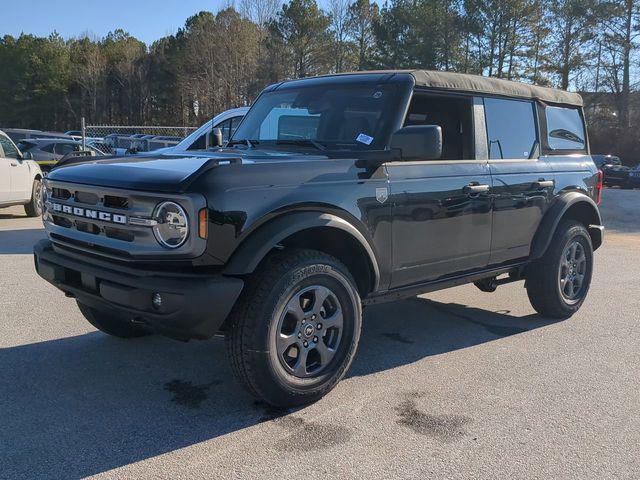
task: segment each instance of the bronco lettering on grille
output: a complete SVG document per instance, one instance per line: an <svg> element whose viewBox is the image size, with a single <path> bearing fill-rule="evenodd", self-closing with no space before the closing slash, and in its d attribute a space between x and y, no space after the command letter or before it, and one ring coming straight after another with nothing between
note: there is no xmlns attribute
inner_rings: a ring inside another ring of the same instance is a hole
<svg viewBox="0 0 640 480"><path fill-rule="evenodd" d="M80 217L92 219L119 224L128 224L127 216L113 213L79 207L74 207L67 205L56 203L51 204L53 212L59 212Z"/></svg>

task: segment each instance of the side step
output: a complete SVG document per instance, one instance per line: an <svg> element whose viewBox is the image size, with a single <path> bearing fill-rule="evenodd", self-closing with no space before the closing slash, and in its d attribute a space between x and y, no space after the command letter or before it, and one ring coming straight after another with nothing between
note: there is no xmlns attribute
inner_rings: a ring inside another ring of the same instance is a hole
<svg viewBox="0 0 640 480"><path fill-rule="evenodd" d="M498 285L523 279L524 268L528 262L523 262L517 264L470 273L424 283L402 287L396 289L380 292L363 299L363 305L370 305L395 301L416 296L422 294L484 280L488 278L496 281ZM497 280L497 277L504 274L509 274L509 277Z"/></svg>

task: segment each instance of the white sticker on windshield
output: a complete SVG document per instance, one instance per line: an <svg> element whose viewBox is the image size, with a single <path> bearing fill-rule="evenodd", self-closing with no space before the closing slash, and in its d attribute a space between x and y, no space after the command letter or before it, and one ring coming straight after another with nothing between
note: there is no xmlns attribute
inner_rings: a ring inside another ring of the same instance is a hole
<svg viewBox="0 0 640 480"><path fill-rule="evenodd" d="M371 144L374 138L367 135L363 133L361 133L357 136L356 141L364 144L369 145Z"/></svg>

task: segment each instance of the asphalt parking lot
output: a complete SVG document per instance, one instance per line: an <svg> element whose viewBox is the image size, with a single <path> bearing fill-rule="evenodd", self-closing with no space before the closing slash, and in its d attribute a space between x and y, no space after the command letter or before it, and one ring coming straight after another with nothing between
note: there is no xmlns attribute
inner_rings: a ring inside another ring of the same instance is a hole
<svg viewBox="0 0 640 480"><path fill-rule="evenodd" d="M24 218L21 208L0 209L0 478L76 478L94 475L105 478L522 478L638 478L640 474L640 295L640 191L606 190L603 211L608 231L604 246L596 254L594 280L588 299L580 312L568 321L550 321L534 314L521 283L507 285L490 295L468 285L397 303L367 308L359 353L348 375L329 396L306 408L282 413L256 403L235 384L226 361L223 340L182 343L158 337L124 341L108 337L89 326L72 301L35 275L30 246L43 235L40 220Z"/></svg>

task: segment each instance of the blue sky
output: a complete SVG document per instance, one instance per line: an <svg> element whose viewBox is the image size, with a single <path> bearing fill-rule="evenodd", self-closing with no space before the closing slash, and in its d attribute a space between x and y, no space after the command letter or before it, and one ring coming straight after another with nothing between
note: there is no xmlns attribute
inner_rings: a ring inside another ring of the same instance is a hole
<svg viewBox="0 0 640 480"><path fill-rule="evenodd" d="M81 36L85 31L100 37L117 28L122 28L141 40L149 44L160 37L174 33L182 26L188 17L202 10L217 11L221 5L229 5L229 0L50 0L0 0L0 37L9 34L17 36L22 32L45 37L55 30L65 38Z"/></svg>

